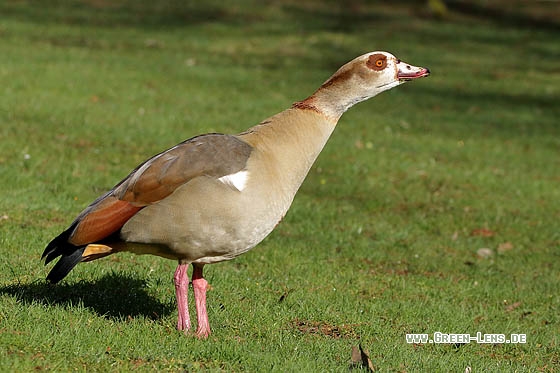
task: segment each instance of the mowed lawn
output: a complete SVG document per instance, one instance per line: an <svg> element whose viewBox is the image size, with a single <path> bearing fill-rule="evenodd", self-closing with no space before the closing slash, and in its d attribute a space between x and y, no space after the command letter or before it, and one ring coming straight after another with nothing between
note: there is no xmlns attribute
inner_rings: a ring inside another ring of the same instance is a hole
<svg viewBox="0 0 560 373"><path fill-rule="evenodd" d="M560 124L560 25L548 2L536 2L539 7L487 12L483 8L451 9L441 17L433 17L425 2L403 2L391 5L362 1L255 1L225 2L141 1L61 0L50 2L5 0L0 8L0 371L154 371L347 371L351 365L352 347L360 345L377 371L540 371L551 372L560 370ZM199 133L238 133L310 95L341 65L362 53L385 49L411 64L429 67L433 75L386 92L347 111L305 182L285 219L261 245L233 261L207 266L209 316L213 334L206 341L175 331L176 313L172 275L177 263L156 257L121 254L77 266L61 284L52 287L43 280L50 269L39 260L46 243L69 225L81 210L145 159ZM526 334L526 343L406 343L406 333L437 333Z"/></svg>

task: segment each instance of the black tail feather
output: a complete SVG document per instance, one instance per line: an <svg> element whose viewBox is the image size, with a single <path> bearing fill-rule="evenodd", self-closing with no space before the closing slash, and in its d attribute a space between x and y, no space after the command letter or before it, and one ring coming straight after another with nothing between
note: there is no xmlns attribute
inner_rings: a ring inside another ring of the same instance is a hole
<svg viewBox="0 0 560 373"><path fill-rule="evenodd" d="M80 247L75 247L75 251L68 255L63 253L59 260L51 270L46 278L52 283L56 283L63 279L78 263L82 261L82 255L85 249L85 246Z"/></svg>

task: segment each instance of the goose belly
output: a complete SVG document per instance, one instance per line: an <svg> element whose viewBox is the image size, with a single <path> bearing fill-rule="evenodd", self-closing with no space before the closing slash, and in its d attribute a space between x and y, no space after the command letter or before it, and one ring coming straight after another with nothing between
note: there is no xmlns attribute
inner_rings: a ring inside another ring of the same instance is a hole
<svg viewBox="0 0 560 373"><path fill-rule="evenodd" d="M242 192L210 177L197 177L179 188L174 193L155 204L145 207L126 223L121 230L121 239L129 243L153 244L166 247L165 256L190 262L209 263L231 259L251 249L264 239L280 221L290 206L293 196L286 198L273 195L272 191L253 187L250 183ZM151 254L160 255L161 249L155 249Z"/></svg>

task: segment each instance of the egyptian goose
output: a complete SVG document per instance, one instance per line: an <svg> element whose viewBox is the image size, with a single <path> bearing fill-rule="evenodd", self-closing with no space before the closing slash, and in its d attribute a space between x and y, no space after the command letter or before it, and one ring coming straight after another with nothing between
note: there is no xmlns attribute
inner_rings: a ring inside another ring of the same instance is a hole
<svg viewBox="0 0 560 373"><path fill-rule="evenodd" d="M194 137L154 156L140 165L112 189L97 199L78 215L70 226L48 244L42 256L46 264L61 256L46 278L53 283L60 281L80 262L93 260L121 251L155 255L175 260L179 263L174 275L178 312L177 329L187 331L191 327L187 298L188 285L187 266L193 264L192 280L198 324L196 334L203 339L211 333L206 308L207 281L203 277L203 265L232 259L256 246L273 230L287 212L297 191L343 113L353 105L409 80L429 75L429 69L412 66L385 52L371 52L358 57L343 66L312 95L238 135L207 134Z"/></svg>

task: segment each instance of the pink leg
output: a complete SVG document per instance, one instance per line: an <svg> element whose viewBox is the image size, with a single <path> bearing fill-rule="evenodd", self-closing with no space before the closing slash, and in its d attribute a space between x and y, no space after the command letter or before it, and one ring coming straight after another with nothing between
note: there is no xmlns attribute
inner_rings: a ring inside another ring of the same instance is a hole
<svg viewBox="0 0 560 373"><path fill-rule="evenodd" d="M211 332L209 324L208 316L206 306L206 292L208 287L208 283L203 277L203 266L198 266L193 264L193 270L192 281L194 293L196 310L197 316L198 327L196 333L199 338L207 338Z"/></svg>
<svg viewBox="0 0 560 373"><path fill-rule="evenodd" d="M187 273L188 264L184 264L180 263L177 268L174 275L174 280L176 292L176 296L178 309L178 317L177 330L181 330L188 331L190 328L190 319L188 309L188 302L187 298L188 288L189 283Z"/></svg>

